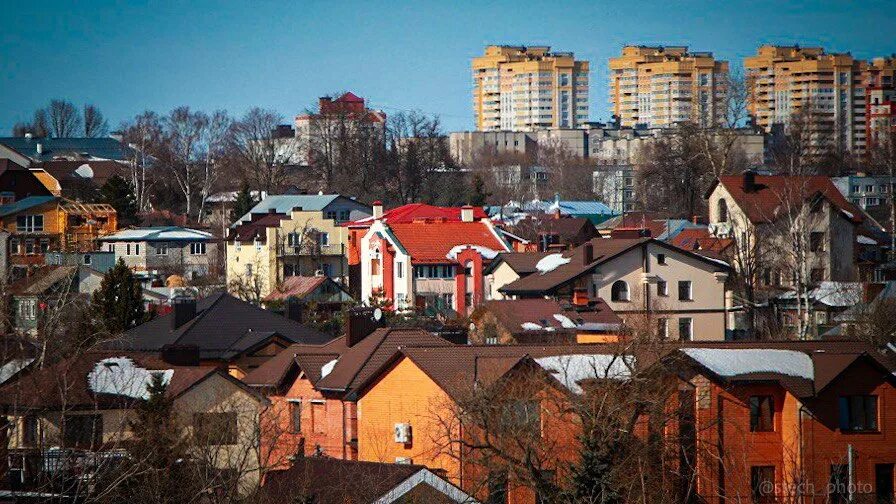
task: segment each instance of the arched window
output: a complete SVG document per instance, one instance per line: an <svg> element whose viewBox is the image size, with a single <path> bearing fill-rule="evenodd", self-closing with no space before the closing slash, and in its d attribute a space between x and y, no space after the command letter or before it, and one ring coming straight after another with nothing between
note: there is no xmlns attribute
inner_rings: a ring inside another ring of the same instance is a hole
<svg viewBox="0 0 896 504"><path fill-rule="evenodd" d="M728 213L727 204L725 199L720 199L717 204L718 208L718 222L728 222Z"/></svg>
<svg viewBox="0 0 896 504"><path fill-rule="evenodd" d="M629 301L629 291L627 283L624 281L620 280L615 282L614 282L611 288L611 301Z"/></svg>

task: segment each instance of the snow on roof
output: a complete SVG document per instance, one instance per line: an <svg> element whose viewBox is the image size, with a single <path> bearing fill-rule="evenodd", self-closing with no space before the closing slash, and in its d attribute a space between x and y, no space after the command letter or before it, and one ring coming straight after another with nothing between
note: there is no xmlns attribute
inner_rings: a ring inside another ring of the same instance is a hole
<svg viewBox="0 0 896 504"><path fill-rule="evenodd" d="M859 244L872 245L877 245L878 243L877 241L869 237L862 235L858 235L857 237L857 241Z"/></svg>
<svg viewBox="0 0 896 504"><path fill-rule="evenodd" d="M554 253L546 256L538 261L535 268L542 274L544 274L554 270L561 265L568 264L572 259L564 257L561 253Z"/></svg>
<svg viewBox="0 0 896 504"><path fill-rule="evenodd" d="M330 361L325 364L321 367L321 373L320 377L322 379L331 373L335 366L338 360L338 358Z"/></svg>
<svg viewBox="0 0 896 504"><path fill-rule="evenodd" d="M817 302L833 307L850 307L862 302L863 294L862 282L847 282L823 281L815 288L808 293L810 299ZM794 299L796 296L796 292L790 291L777 296L781 299Z"/></svg>
<svg viewBox="0 0 896 504"><path fill-rule="evenodd" d="M27 358L23 359L14 359L0 366L0 385L6 382L14 376L20 371L32 363L35 360L32 358Z"/></svg>
<svg viewBox="0 0 896 504"><path fill-rule="evenodd" d="M175 226L163 226L161 227L152 227L125 229L111 235L105 236L100 238L101 241L147 241L202 240L209 240L214 237L211 233L194 229L186 228Z"/></svg>
<svg viewBox="0 0 896 504"><path fill-rule="evenodd" d="M791 350L769 349L721 349L699 348L686 348L681 351L717 375L725 377L735 376L753 373L775 373L814 380L814 370L811 358L805 353Z"/></svg>
<svg viewBox="0 0 896 504"><path fill-rule="evenodd" d="M559 322L560 322L562 327L568 329L573 329L577 327L577 324L568 317L562 314L554 314L553 317Z"/></svg>
<svg viewBox="0 0 896 504"><path fill-rule="evenodd" d="M591 379L605 379L624 380L629 378L635 361L634 357L629 355L603 354L590 354L574 355L545 356L534 360L548 372L552 374L568 389L575 394L583 393L580 382Z"/></svg>
<svg viewBox="0 0 896 504"><path fill-rule="evenodd" d="M100 360L95 364L94 368L88 375L89 388L95 393L111 394L125 396L140 399L148 399L149 395L147 388L151 383L154 376L160 375L164 384L168 384L174 374L174 370L149 370L136 366L132 360L126 357L113 357Z"/></svg>
<svg viewBox="0 0 896 504"><path fill-rule="evenodd" d="M525 322L521 324L521 326L524 330L542 330L544 329L541 325L531 322Z"/></svg>
<svg viewBox="0 0 896 504"><path fill-rule="evenodd" d="M458 245L451 248L446 255L446 258L450 260L456 260L459 253L468 248L471 248L478 252L484 259L492 259L497 256L500 252L484 246L468 244Z"/></svg>

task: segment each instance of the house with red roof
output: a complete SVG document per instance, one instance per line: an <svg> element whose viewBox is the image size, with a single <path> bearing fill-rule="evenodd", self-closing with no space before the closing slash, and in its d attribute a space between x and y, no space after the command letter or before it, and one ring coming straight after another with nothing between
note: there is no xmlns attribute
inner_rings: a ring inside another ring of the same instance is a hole
<svg viewBox="0 0 896 504"><path fill-rule="evenodd" d="M361 293L363 301L378 298L389 300L395 309L427 309L442 312L452 311L465 316L484 299L484 269L497 254L512 250L502 232L487 218L475 219L475 210L471 205L461 208L461 221L438 218L418 218L408 222L375 220L360 241L361 279Z"/></svg>
<svg viewBox="0 0 896 504"><path fill-rule="evenodd" d="M366 107L365 99L350 92L347 92L336 98L326 96L319 98L319 108L318 113L308 113L295 116L295 134L297 141L295 148L298 152L296 161L302 165L310 165L314 163L313 156L316 149L330 133L347 128L369 129L374 137L378 136L384 138L383 134L386 120L386 115L383 111L371 109Z"/></svg>
<svg viewBox="0 0 896 504"><path fill-rule="evenodd" d="M815 284L825 281L851 281L856 279L856 244L858 227L864 222L864 214L844 197L828 176L759 175L748 171L741 175L722 176L707 191L710 230L714 236L743 241L743 246L756 250L761 249L763 267L759 274L769 286L786 283L791 279L795 235L806 250L804 260L799 260L808 272L809 282Z"/></svg>

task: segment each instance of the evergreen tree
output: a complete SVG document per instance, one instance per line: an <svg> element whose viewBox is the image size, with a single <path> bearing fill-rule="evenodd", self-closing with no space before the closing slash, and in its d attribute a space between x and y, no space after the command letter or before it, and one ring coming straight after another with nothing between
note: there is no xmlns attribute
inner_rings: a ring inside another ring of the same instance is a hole
<svg viewBox="0 0 896 504"><path fill-rule="evenodd" d="M471 187L468 200L470 205L477 206L483 206L487 204L488 200L492 195L492 193L488 192L483 178L479 174L475 174L471 182Z"/></svg>
<svg viewBox="0 0 896 504"><path fill-rule="evenodd" d="M592 430L587 430L580 436L581 448L579 463L572 465L570 479L572 486L570 490L572 502L587 502L597 504L621 504L621 497L614 487L612 479L613 461L613 450L600 440Z"/></svg>
<svg viewBox="0 0 896 504"><path fill-rule="evenodd" d="M94 313L98 314L105 327L110 333L115 334L128 329L143 322L145 314L142 287L132 271L119 259L115 266L107 272L102 281L99 289L94 293L92 302Z"/></svg>
<svg viewBox="0 0 896 504"><path fill-rule="evenodd" d="M100 188L99 195L100 201L107 203L114 207L117 213L117 219L120 226L132 225L137 223L137 216L138 210L135 197L131 186L128 182L118 175L114 175Z"/></svg>
<svg viewBox="0 0 896 504"><path fill-rule="evenodd" d="M244 183L240 191L237 196L233 209L232 218L235 220L249 212L257 203L252 196L251 192L247 184Z"/></svg>

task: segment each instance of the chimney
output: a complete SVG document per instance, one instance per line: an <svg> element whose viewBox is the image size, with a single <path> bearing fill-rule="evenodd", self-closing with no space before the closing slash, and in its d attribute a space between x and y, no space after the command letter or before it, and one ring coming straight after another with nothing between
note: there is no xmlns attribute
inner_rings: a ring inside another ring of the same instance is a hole
<svg viewBox="0 0 896 504"><path fill-rule="evenodd" d="M587 265L594 261L594 257L593 244L590 240L583 245L583 265Z"/></svg>
<svg viewBox="0 0 896 504"><path fill-rule="evenodd" d="M466 205L461 208L461 222L474 222L474 208L470 205Z"/></svg>
<svg viewBox="0 0 896 504"><path fill-rule="evenodd" d="M38 142L36 145L36 153L39 155L43 154L43 147L42 143Z"/></svg>
<svg viewBox="0 0 896 504"><path fill-rule="evenodd" d="M373 216L375 220L380 220L383 215L383 203L379 200L374 201L372 208L373 212Z"/></svg>
<svg viewBox="0 0 896 504"><path fill-rule="evenodd" d="M573 292L573 297L572 302L574 306L579 307L586 307L589 303L589 299L588 292L587 288L575 288Z"/></svg>
<svg viewBox="0 0 896 504"><path fill-rule="evenodd" d="M373 332L379 327L379 321L375 320L374 315L374 308L368 307L362 307L348 309L345 316L345 342L348 347L352 347Z"/></svg>
<svg viewBox="0 0 896 504"><path fill-rule="evenodd" d="M557 207L554 212L554 218L557 219L561 219L561 212L559 207Z"/></svg>
<svg viewBox="0 0 896 504"><path fill-rule="evenodd" d="M200 353L198 345L164 345L161 349L161 359L166 363L177 366L196 366L200 365Z"/></svg>
<svg viewBox="0 0 896 504"><path fill-rule="evenodd" d="M750 193L756 191L755 172L748 170L743 172L743 189L745 193Z"/></svg>
<svg viewBox="0 0 896 504"><path fill-rule="evenodd" d="M692 218L692 223L696 225L698 224L699 215L693 215Z"/></svg>
<svg viewBox="0 0 896 504"><path fill-rule="evenodd" d="M285 309L285 316L289 319L299 323L303 323L304 302L294 297L287 298Z"/></svg>
<svg viewBox="0 0 896 504"><path fill-rule="evenodd" d="M197 307L197 303L195 298L182 296L179 296L172 299L172 308L171 329L176 330L193 319L196 315Z"/></svg>

